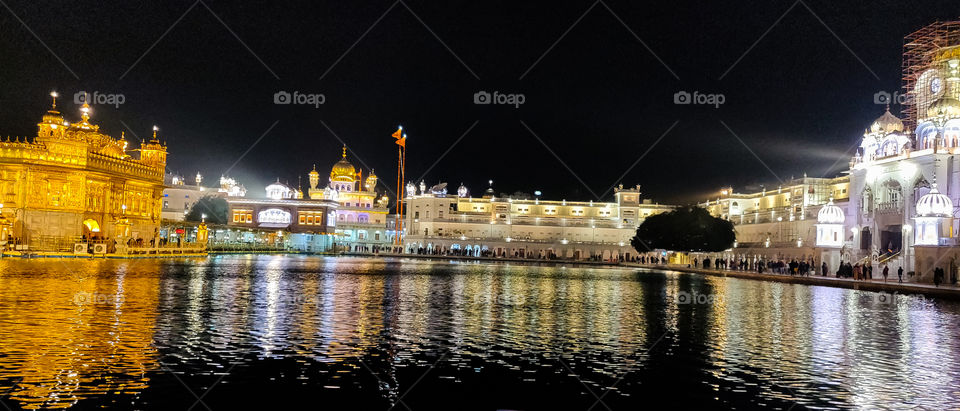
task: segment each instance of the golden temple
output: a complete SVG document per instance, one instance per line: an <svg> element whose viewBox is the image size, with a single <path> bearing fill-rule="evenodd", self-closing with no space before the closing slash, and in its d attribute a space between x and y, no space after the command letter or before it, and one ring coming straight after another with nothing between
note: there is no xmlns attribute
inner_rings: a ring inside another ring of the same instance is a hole
<svg viewBox="0 0 960 411"><path fill-rule="evenodd" d="M56 95L54 91L52 108L43 115L35 138L8 138L0 140L0 226L4 232L1 241L19 249L62 251L70 249L72 244L87 239L109 241L126 238L153 239L160 222L167 149L158 139L156 126L150 140L141 142L139 149L129 149L123 134L117 139L101 132L99 126L90 122L91 108L86 102L81 107L81 120L74 123L67 122L56 108Z"/></svg>

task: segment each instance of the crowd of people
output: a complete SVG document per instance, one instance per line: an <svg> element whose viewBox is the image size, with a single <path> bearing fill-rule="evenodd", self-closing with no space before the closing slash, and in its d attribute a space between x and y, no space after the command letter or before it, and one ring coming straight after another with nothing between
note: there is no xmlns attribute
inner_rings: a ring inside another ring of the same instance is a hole
<svg viewBox="0 0 960 411"><path fill-rule="evenodd" d="M813 259L805 260L792 259L788 262L782 259L772 260L755 259L757 260L716 258L712 259L706 257L701 260L695 257L692 266L707 269L745 271L754 271L758 273L770 273L797 276L821 276L825 277L834 274L836 278L849 278L859 281L869 281L874 278L874 267L870 262L860 263L841 262L835 271L831 272L826 262L822 262L818 268ZM943 282L945 275L943 269L938 267L934 271L934 283L938 286ZM887 281L890 274L890 267L883 263L881 273L883 280ZM904 272L903 267L898 267L896 271L898 282L902 283Z"/></svg>

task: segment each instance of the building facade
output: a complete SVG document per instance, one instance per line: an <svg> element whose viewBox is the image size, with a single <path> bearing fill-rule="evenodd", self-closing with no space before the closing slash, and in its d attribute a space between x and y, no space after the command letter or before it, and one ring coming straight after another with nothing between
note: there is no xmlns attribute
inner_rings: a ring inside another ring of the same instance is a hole
<svg viewBox="0 0 960 411"><path fill-rule="evenodd" d="M618 260L635 258L638 252L630 246L630 240L645 217L671 210L672 206L660 205L641 199L639 186L632 188L616 187L614 202L586 202L561 200L521 199L494 196L491 187L483 197L471 197L467 188L461 185L456 194L448 195L444 184L429 189L421 182L419 190L411 184L406 189L404 225L406 233L403 239L405 253L448 254L521 258Z"/></svg>
<svg viewBox="0 0 960 411"><path fill-rule="evenodd" d="M156 236L161 217L161 207L167 151L166 145L159 142L156 126L151 139L141 143L139 149L131 149L122 133L118 139L103 133L97 125L91 123L92 110L86 103L80 108L81 120L70 124L56 108L56 96L54 92L54 106L42 116L36 137L9 139L0 143L0 212L12 225L9 234L21 249L44 250L67 249L83 238L108 238L127 237L148 239Z"/></svg>
<svg viewBox="0 0 960 411"><path fill-rule="evenodd" d="M267 241L287 250L318 253L335 251L334 242L337 222L336 213L338 204L334 201L323 199L303 199L300 191L278 182L266 187L267 199L252 199L236 197L226 197L229 208L228 217L228 225L232 229L223 241L234 243L248 241ZM257 230L257 235L251 234Z"/></svg>
<svg viewBox="0 0 960 411"><path fill-rule="evenodd" d="M387 196L378 194L376 190L378 179L372 169L366 178L347 159L347 149L344 145L341 159L331 168L328 181L325 187L320 185L320 174L315 168L308 173L309 188L308 195L310 199L335 201L338 205L336 212L336 242L340 250L349 252L356 251L372 251L377 248L389 246L393 240L393 231L387 228L387 217L389 213L389 202Z"/></svg>
<svg viewBox="0 0 960 411"><path fill-rule="evenodd" d="M865 131L845 175L830 179L800 179L774 192L735 194L727 189L721 190L721 197L704 204L714 215L729 219L737 225L737 247L726 254L731 258L796 259L818 259L834 271L840 262L890 268L893 272L902 267L906 273L904 281L933 282L935 267L946 272L942 282L955 283L960 271L960 245L955 206L960 198L960 75L960 21L934 23L907 36L904 48L903 75L904 85L902 118L891 113L888 107ZM882 269L874 269L874 277L879 277Z"/></svg>

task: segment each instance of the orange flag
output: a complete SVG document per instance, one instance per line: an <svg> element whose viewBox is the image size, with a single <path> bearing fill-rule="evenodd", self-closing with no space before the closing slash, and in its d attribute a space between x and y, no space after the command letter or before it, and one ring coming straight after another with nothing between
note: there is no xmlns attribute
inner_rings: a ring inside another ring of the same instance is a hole
<svg viewBox="0 0 960 411"><path fill-rule="evenodd" d="M400 139L402 136L402 128L398 128L398 130L392 134L392 138L393 137L396 139Z"/></svg>
<svg viewBox="0 0 960 411"><path fill-rule="evenodd" d="M396 141L396 145L397 144L400 146L405 148L405 143L406 137L402 137Z"/></svg>

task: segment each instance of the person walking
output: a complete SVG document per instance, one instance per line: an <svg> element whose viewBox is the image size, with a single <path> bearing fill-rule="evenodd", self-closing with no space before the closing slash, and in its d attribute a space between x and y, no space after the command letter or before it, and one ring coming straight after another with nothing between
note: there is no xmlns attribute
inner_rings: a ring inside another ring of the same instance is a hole
<svg viewBox="0 0 960 411"><path fill-rule="evenodd" d="M903 269L901 265L899 268L898 266L898 282L900 283L904 282L902 281L903 275Z"/></svg>
<svg viewBox="0 0 960 411"><path fill-rule="evenodd" d="M827 276L828 272L828 267L825 261L823 261L821 267L821 275L825 277Z"/></svg>
<svg viewBox="0 0 960 411"><path fill-rule="evenodd" d="M882 271L883 279L884 277L884 282L886 283L889 272L889 267L885 265Z"/></svg>

